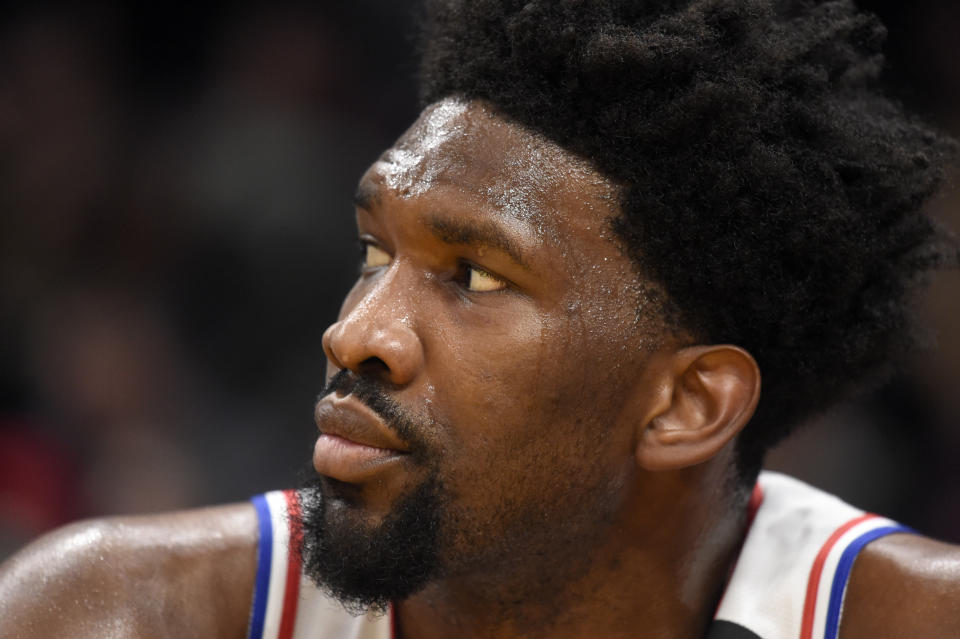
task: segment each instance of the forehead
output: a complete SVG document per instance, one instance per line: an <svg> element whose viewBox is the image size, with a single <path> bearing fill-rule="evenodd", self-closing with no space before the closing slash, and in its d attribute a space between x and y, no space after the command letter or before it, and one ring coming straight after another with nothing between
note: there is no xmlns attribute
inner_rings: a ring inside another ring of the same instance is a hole
<svg viewBox="0 0 960 639"><path fill-rule="evenodd" d="M379 198L384 191L401 200L431 199L437 195L448 199L457 197L510 225L519 225L565 245L575 234L609 243L607 229L609 221L618 211L615 186L585 161L543 137L497 115L485 103L451 98L429 106L409 130L377 160L361 181L360 198Z"/></svg>

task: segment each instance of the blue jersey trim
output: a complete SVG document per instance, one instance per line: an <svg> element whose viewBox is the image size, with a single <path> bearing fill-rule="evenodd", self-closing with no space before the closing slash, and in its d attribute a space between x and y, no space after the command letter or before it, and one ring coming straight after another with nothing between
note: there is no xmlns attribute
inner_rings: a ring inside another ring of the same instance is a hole
<svg viewBox="0 0 960 639"><path fill-rule="evenodd" d="M913 529L900 525L893 525L874 529L864 533L849 544L842 554L832 581L825 631L824 639L836 639L838 635L841 609L845 592L850 574L855 560L861 550L872 541L884 536L894 533L914 533Z"/></svg>
<svg viewBox="0 0 960 639"><path fill-rule="evenodd" d="M254 588L254 595L250 621L248 639L261 639L264 627L271 569L273 539L272 522L269 506L265 495L259 495L251 499L257 513L259 525L259 535L257 559L257 570Z"/></svg>

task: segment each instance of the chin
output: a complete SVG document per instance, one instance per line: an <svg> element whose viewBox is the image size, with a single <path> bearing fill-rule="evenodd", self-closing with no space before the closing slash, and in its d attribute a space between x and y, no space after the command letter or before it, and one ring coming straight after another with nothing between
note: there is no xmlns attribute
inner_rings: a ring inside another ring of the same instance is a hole
<svg viewBox="0 0 960 639"><path fill-rule="evenodd" d="M430 478L399 499L383 517L371 518L357 486L319 477L301 491L302 556L304 571L320 588L354 611L383 610L390 601L405 599L423 588L440 574L442 539L441 531L446 502L442 488L436 478Z"/></svg>

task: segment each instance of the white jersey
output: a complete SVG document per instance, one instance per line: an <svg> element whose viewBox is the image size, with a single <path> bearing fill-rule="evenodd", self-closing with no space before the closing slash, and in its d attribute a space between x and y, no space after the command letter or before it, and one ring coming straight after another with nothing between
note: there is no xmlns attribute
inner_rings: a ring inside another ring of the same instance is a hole
<svg viewBox="0 0 960 639"><path fill-rule="evenodd" d="M887 534L911 531L890 520L860 511L832 496L786 476L765 471L760 475L751 503L751 525L706 639L837 639L844 595L854 559L867 543ZM253 498L260 524L257 573L248 639L394 639L393 608L386 615L354 617L302 575L299 555L289 550L300 532L290 522L299 505L294 491L276 491Z"/></svg>

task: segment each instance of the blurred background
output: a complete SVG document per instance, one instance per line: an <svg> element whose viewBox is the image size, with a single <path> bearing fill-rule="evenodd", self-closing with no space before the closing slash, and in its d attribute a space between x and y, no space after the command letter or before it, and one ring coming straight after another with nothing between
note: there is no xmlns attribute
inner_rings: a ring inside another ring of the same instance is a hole
<svg viewBox="0 0 960 639"><path fill-rule="evenodd" d="M293 483L308 462L315 437L311 405L323 384L324 362L320 340L357 272L351 194L362 171L417 115L410 1L337 0L309 3L125 3L115 2L43 4L0 13L0 559L45 530L79 517L180 508L234 500ZM940 274L920 304L932 332L931 347L883 390L822 418L775 451L770 464L933 535L960 542L960 507L953 495L960 484L960 363L960 273ZM901 3L864 0L890 27L888 85L901 99L946 129L960 135L960 58L955 53L960 7L948 0ZM930 209L946 225L960 230L960 191L952 187Z"/></svg>

